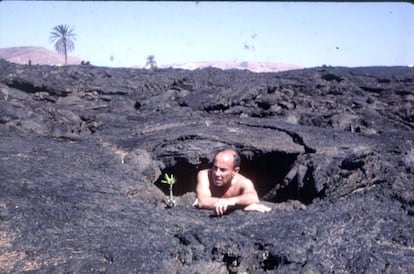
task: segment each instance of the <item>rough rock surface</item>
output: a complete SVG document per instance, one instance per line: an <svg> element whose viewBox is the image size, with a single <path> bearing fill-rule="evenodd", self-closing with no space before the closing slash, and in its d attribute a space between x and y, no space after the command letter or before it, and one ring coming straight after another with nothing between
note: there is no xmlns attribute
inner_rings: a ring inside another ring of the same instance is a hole
<svg viewBox="0 0 414 274"><path fill-rule="evenodd" d="M0 59L0 272L11 273L364 273L414 273L414 69L402 67L322 67L276 73L257 73L209 68L193 71L166 69L152 71L148 70L79 66L54 67L15 65ZM192 208L196 171L209 165L213 151L225 145L235 146L242 154L242 172L253 179L264 202L274 209L265 214L238 210L219 218L209 211ZM178 180L174 190L177 207L170 209L166 207L168 189L159 180L164 173L174 173Z"/></svg>

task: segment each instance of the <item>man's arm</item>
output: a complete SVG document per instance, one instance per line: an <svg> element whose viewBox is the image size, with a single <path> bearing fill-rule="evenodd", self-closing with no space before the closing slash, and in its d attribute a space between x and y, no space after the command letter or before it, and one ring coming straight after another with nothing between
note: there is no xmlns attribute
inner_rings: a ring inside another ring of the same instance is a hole
<svg viewBox="0 0 414 274"><path fill-rule="evenodd" d="M245 211L256 211L264 213L271 211L271 208L268 207L260 203L257 192L256 191L253 184L250 180L246 179L244 186L245 187L241 195L237 197L238 201L237 200L236 204L241 206Z"/></svg>
<svg viewBox="0 0 414 274"><path fill-rule="evenodd" d="M241 190L241 194L234 197L224 198L217 198L212 196L210 188L210 184L208 174L208 170L203 170L198 173L197 182L196 192L198 201L198 207L205 209L210 209L214 210L218 215L222 215L226 212L228 208L238 206L245 207L252 204L258 203L259 199L256 191L252 182L245 178L240 178Z"/></svg>
<svg viewBox="0 0 414 274"><path fill-rule="evenodd" d="M197 178L197 182L196 193L198 201L198 205L200 208L207 209L215 209L215 205L216 205L220 198L212 197L208 175L208 170L206 169L207 170L202 170L198 173Z"/></svg>
<svg viewBox="0 0 414 274"><path fill-rule="evenodd" d="M250 180L246 178L242 178L240 184L241 182L241 194L235 197L234 197L236 205L244 207L252 204L259 203L259 200L258 195L253 184Z"/></svg>

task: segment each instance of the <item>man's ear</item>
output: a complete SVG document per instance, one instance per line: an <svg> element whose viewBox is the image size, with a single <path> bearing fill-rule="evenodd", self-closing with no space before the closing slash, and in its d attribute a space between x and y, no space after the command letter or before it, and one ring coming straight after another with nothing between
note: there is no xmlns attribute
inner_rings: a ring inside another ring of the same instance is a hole
<svg viewBox="0 0 414 274"><path fill-rule="evenodd" d="M239 173L240 169L240 167L237 167L233 169L234 174L235 173Z"/></svg>

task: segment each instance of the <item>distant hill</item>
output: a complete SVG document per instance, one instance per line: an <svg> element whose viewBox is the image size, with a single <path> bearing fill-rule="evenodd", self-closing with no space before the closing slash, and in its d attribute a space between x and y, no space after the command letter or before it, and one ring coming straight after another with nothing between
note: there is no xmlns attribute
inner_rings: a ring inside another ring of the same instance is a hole
<svg viewBox="0 0 414 274"><path fill-rule="evenodd" d="M201 68L212 67L223 69L232 69L249 70L255 72L275 72L303 68L296 65L291 64L268 62L251 62L243 61L245 62L227 61L206 61L204 62L194 62L177 64L165 65L161 65L160 68L168 67L185 69L192 70Z"/></svg>
<svg viewBox="0 0 414 274"><path fill-rule="evenodd" d="M269 62L253 62L219 61L204 61L200 62L193 62L162 65L158 66L161 68L178 68L192 70L209 67L213 67L223 69L232 69L249 70L255 72L275 72L303 68L299 66L290 64ZM10 62L20 64L28 64L30 59L33 65L39 64L46 65L64 65L64 55L42 47L32 47L28 46L26 47L18 47L0 48L0 57ZM80 64L82 60L79 58L72 56L68 56L68 64Z"/></svg>
<svg viewBox="0 0 414 274"><path fill-rule="evenodd" d="M30 59L33 65L37 64L48 65L63 65L65 61L64 60L64 55L48 49L41 47L31 47L18 47L0 48L0 57L10 62L20 64L28 64ZM68 56L68 64L81 64L81 59L72 56Z"/></svg>

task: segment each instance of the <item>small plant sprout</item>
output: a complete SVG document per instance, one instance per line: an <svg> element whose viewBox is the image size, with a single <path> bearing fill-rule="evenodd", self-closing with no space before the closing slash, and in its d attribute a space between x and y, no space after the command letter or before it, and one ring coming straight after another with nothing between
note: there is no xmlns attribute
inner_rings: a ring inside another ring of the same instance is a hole
<svg viewBox="0 0 414 274"><path fill-rule="evenodd" d="M173 174L172 173L170 177L168 174L165 174L164 178L161 182L169 185L169 198L167 202L167 206L170 208L172 208L176 206L176 203L173 196L173 186L176 182L176 180Z"/></svg>

